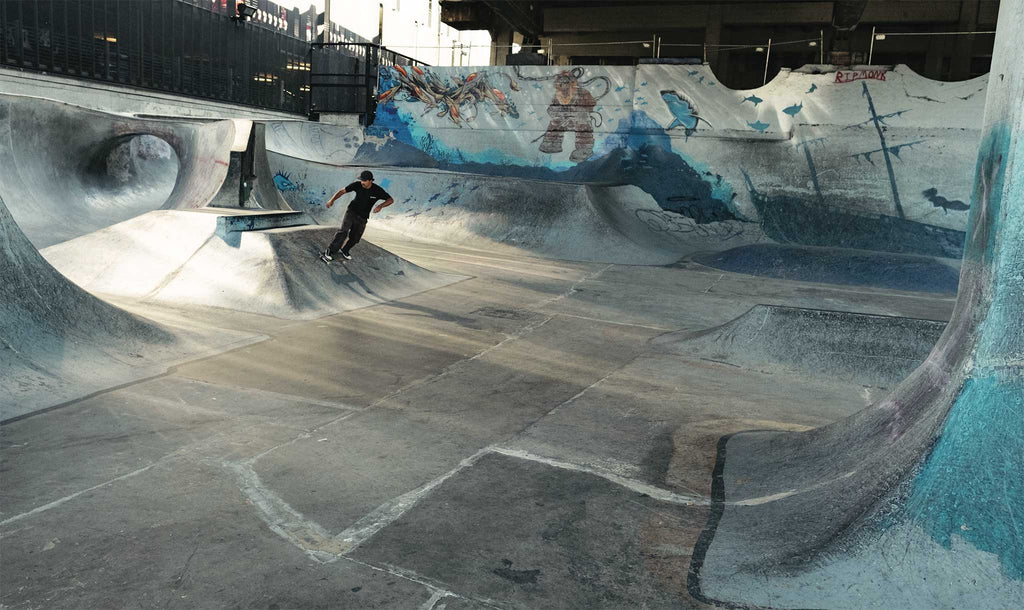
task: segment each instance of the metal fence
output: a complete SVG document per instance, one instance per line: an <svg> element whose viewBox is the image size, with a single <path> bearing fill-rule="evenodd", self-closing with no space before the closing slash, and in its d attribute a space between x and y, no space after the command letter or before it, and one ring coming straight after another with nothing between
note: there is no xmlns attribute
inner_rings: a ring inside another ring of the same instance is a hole
<svg viewBox="0 0 1024 610"><path fill-rule="evenodd" d="M376 105L378 72L381 66L404 65L426 65L410 57L370 43L344 43L315 43L311 45L309 56L311 94L309 112L310 116L322 113L360 113L364 118L364 124L368 125L373 122Z"/></svg>
<svg viewBox="0 0 1024 610"><path fill-rule="evenodd" d="M227 15L202 8L184 0L0 0L0 65L97 80L270 109L306 114L311 106L309 89L312 52L308 42L252 23L234 21ZM344 45L330 45L319 50L316 59L324 66L360 66L366 56L345 57ZM326 100L325 105L365 108L370 94L353 89Z"/></svg>

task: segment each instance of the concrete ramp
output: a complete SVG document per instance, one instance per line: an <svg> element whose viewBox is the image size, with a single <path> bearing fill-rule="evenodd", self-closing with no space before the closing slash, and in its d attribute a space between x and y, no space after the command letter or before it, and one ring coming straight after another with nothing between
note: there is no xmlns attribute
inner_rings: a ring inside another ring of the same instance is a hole
<svg viewBox="0 0 1024 610"><path fill-rule="evenodd" d="M348 127L308 121L267 121L266 126L266 146L270 151L295 158L333 165L344 165L352 162L365 137L361 126Z"/></svg>
<svg viewBox="0 0 1024 610"><path fill-rule="evenodd" d="M1024 365L1024 110L1023 48L1018 42L1024 30L1024 1L1008 0L1000 4L992 67L987 92L983 135L976 165L958 299L949 325L923 363L888 396L849 418L803 433L749 430L719 440L708 523L694 550L688 576L688 592L701 602L723 607L826 608L1017 608L1024 607Z"/></svg>
<svg viewBox="0 0 1024 610"><path fill-rule="evenodd" d="M692 252L755 242L763 238L756 224L728 221L700 224L692 219L660 208L651 196L638 187L551 182L424 169L375 168L376 179L396 200L395 204L372 218L368 231L378 226L416 240L486 248L509 245L531 255L562 259L627 264L669 264ZM272 153L268 156L276 173L287 176L289 187L282 193L293 209L305 210L322 225L339 225L349 198L327 211L322 204L337 190L354 180L357 170L313 163Z"/></svg>
<svg viewBox="0 0 1024 610"><path fill-rule="evenodd" d="M36 247L43 247L82 235L154 209L189 209L205 206L219 191L225 179L234 137L234 124L230 121L145 120L100 112L39 98L0 94L0 195L7 201L12 215Z"/></svg>
<svg viewBox="0 0 1024 610"><path fill-rule="evenodd" d="M695 262L724 271L807 282L868 286L907 291L955 294L959 281L959 261L943 258L863 250L763 243L740 246L723 251L702 253L692 257Z"/></svg>
<svg viewBox="0 0 1024 610"><path fill-rule="evenodd" d="M310 319L388 301L458 281L460 276L432 273L365 241L354 252L355 260L326 265L317 256L333 237L335 229L307 225L298 212L227 212L211 208L197 211L155 211L45 250L44 254L57 269L91 292L182 306L210 306L292 319Z"/></svg>
<svg viewBox="0 0 1024 610"><path fill-rule="evenodd" d="M922 363L946 327L946 322L856 313L764 305L757 305L741 316L720 326L702 331L670 333L651 340L659 349L689 357L726 363L771 374L784 373L813 376L874 386L880 383L895 386Z"/></svg>
<svg viewBox="0 0 1024 610"><path fill-rule="evenodd" d="M104 302L67 280L44 259L19 229L0 196L0 368L0 422L72 400L96 391L164 372L170 365L183 359L250 342L253 336L223 330L199 332L194 329L173 328L144 319Z"/></svg>

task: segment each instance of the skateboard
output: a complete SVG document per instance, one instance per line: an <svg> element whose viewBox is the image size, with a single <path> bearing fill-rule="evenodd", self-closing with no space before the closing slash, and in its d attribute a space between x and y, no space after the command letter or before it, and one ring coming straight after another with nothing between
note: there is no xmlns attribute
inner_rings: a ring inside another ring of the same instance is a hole
<svg viewBox="0 0 1024 610"><path fill-rule="evenodd" d="M318 258L326 264L330 264L336 261L343 263L352 258L350 255L347 256L340 252L335 255L331 261L326 258L326 250L321 250L323 251L318 251Z"/></svg>

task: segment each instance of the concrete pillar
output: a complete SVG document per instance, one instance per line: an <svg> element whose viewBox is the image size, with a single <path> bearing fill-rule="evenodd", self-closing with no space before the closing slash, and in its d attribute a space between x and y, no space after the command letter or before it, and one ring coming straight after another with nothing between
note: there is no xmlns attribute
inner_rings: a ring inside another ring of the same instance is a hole
<svg viewBox="0 0 1024 610"><path fill-rule="evenodd" d="M971 35L959 35L953 44L953 50L950 75L950 80L964 80L970 76L970 65L975 36ZM977 28L979 0L962 0L958 27L958 31L975 31Z"/></svg>
<svg viewBox="0 0 1024 610"><path fill-rule="evenodd" d="M924 76L932 79L939 80L945 76L942 73L943 59L947 52L949 45L941 36L931 36L929 41L926 53Z"/></svg>
<svg viewBox="0 0 1024 610"><path fill-rule="evenodd" d="M724 74L719 70L720 66L719 64L720 52L718 46L721 40L722 16L723 9L720 3L713 3L708 6L704 40L706 47L707 56L706 60L719 78L724 78Z"/></svg>
<svg viewBox="0 0 1024 610"><path fill-rule="evenodd" d="M513 43L515 32L507 25L503 27L499 26L491 29L492 42L491 44L490 65L505 65L506 61L506 57L511 51L511 44Z"/></svg>

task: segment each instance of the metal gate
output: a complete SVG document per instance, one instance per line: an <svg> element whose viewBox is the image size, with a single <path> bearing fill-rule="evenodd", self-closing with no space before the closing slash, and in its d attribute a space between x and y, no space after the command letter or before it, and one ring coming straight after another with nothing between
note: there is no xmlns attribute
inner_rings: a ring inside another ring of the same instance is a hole
<svg viewBox="0 0 1024 610"><path fill-rule="evenodd" d="M309 53L309 117L316 119L320 113L359 113L363 126L372 124L376 109L378 73L382 66L403 65L428 65L407 56L370 43L337 42L333 43L312 43Z"/></svg>

